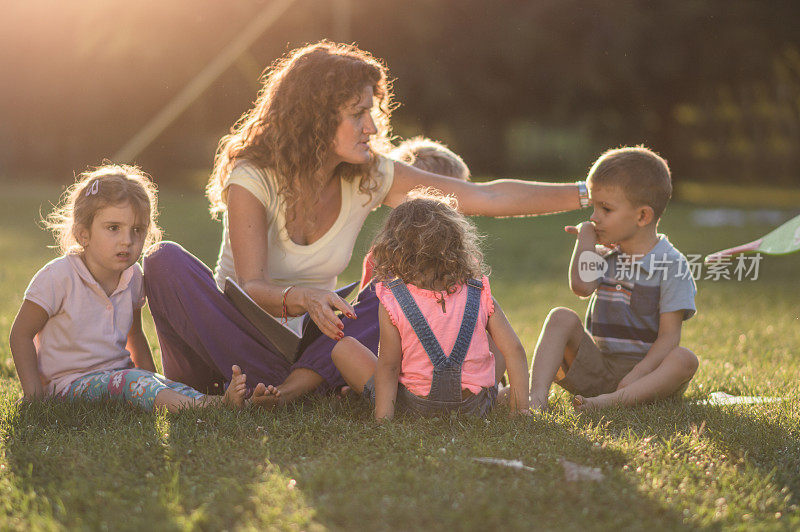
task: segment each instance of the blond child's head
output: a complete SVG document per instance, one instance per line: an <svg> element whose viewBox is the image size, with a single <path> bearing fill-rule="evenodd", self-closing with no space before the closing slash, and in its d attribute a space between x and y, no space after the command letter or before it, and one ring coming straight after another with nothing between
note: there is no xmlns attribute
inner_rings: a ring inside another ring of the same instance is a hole
<svg viewBox="0 0 800 532"><path fill-rule="evenodd" d="M453 292L470 278L479 278L486 270L479 244L480 238L474 225L457 210L457 200L433 188L417 188L410 192L407 199L392 211L374 242L373 257L375 264L374 275L377 280L389 280L397 277L408 283L426 289Z"/></svg>
<svg viewBox="0 0 800 532"><path fill-rule="evenodd" d="M470 180L470 171L463 159L443 144L422 136L418 136L404 141L391 151L390 156L395 159L427 172L455 178L466 181Z"/></svg>
<svg viewBox="0 0 800 532"><path fill-rule="evenodd" d="M609 149L599 157L590 170L587 180L587 185L590 192L597 189L617 189L621 191L634 208L645 207L652 209L652 222L657 222L661 217L672 194L671 174L666 161L652 150L642 146Z"/></svg>
<svg viewBox="0 0 800 532"><path fill-rule="evenodd" d="M83 249L78 240L80 232L91 228L95 215L104 207L130 205L144 229L144 249L160 240L162 232L157 223L157 196L156 187L147 174L137 167L123 164L106 164L93 170L86 171L79 175L77 181L65 191L59 204L44 220L44 225L53 232L59 249L63 253L81 253Z"/></svg>

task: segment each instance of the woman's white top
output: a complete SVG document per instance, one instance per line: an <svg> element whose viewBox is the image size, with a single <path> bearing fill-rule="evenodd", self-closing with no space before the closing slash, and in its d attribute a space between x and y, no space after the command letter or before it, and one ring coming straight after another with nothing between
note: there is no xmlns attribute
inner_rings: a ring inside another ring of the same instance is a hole
<svg viewBox="0 0 800 532"><path fill-rule="evenodd" d="M242 187L255 196L265 208L268 226L267 235L267 261L265 270L269 282L283 286L293 285L331 290L335 289L338 275L349 265L356 239L369 213L381 205L393 183L394 161L379 155L378 188L370 196L359 191L359 178L349 181L341 180L341 209L338 217L330 229L318 240L308 245L300 245L291 240L285 226L286 209L284 199L277 194L279 188L271 171L242 160L236 163L225 184L225 188L234 184ZM219 288L223 291L226 276L236 280L234 259L231 247L227 211L223 217L223 236L217 265L215 271L215 280ZM302 326L302 317L289 319L287 326L300 334Z"/></svg>

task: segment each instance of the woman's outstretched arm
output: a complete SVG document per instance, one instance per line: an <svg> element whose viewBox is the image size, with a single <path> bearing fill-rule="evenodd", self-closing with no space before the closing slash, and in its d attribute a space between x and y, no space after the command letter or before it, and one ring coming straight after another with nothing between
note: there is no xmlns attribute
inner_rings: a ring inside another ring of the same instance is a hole
<svg viewBox="0 0 800 532"><path fill-rule="evenodd" d="M448 194L454 194L459 202L459 210L465 214L498 217L546 214L574 210L580 208L579 189L575 183L547 183L505 179L482 183L465 182L426 172L400 162L395 162L393 183L384 201L387 206L395 207L404 201L406 194L415 187L422 186L434 187Z"/></svg>
<svg viewBox="0 0 800 532"><path fill-rule="evenodd" d="M267 247L267 237L268 223L264 207L252 193L237 185L230 185L228 193L228 203L227 208L230 240L234 259L237 281L248 295L273 316L281 316L283 312L284 291L287 287L271 283L268 279L266 268L268 252ZM355 313L351 305L332 291L297 286L290 290L286 295L287 310L290 316L300 315L307 312L323 333L334 339L339 338L343 324L335 313L335 309L355 318Z"/></svg>

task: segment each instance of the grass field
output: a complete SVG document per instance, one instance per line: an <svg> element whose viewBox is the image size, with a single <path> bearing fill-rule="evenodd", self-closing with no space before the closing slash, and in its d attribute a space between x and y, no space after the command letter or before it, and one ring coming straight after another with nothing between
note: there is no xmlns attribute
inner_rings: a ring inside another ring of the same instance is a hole
<svg viewBox="0 0 800 532"><path fill-rule="evenodd" d="M512 420L501 407L486 420L458 417L439 419L402 419L377 427L362 404L321 397L279 412L211 410L148 414L113 405L15 404L20 392L6 338L28 280L54 253L49 235L35 225L39 210L58 197L57 187L5 185L0 204L0 382L0 529L352 529L519 529L604 530L717 529L797 530L800 526L800 418L798 382L800 375L800 254L763 259L757 281L699 281L698 314L684 325L683 343L700 355L700 367L683 400L580 416L572 412L566 393L553 391L551 414ZM532 219L479 220L492 273L493 291L530 353L549 308L564 305L583 312L587 304L571 295L566 283L566 266L573 240L560 228L581 218L576 213ZM215 262L221 227L207 218L204 201L199 192L163 192L161 198L166 238L177 240L208 264ZM706 253L760 237L772 227L754 223L736 228L702 228L691 225L692 204L674 204L660 227L685 254ZM712 391L782 397L783 403L721 407L702 404ZM340 282L356 279L361 258L383 212L374 213ZM562 460L598 469L600 481L566 482ZM518 470L472 461L475 456L520 460L534 470ZM157 360L160 355L149 316L145 327Z"/></svg>

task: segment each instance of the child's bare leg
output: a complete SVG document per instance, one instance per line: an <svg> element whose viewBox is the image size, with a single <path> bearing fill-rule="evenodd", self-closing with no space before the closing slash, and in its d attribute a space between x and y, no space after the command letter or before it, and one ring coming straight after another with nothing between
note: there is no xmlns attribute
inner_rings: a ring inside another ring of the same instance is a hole
<svg viewBox="0 0 800 532"><path fill-rule="evenodd" d="M351 337L345 337L337 343L332 352L332 359L337 368L353 391L361 394L367 381L374 375L377 367L377 357L366 347L357 340Z"/></svg>
<svg viewBox="0 0 800 532"><path fill-rule="evenodd" d="M296 400L319 387L324 381L321 375L312 370L304 368L299 368L292 371L284 382L280 384L276 387L278 394L278 404L283 405Z"/></svg>
<svg viewBox="0 0 800 532"><path fill-rule="evenodd" d="M547 410L549 391L559 369L565 361L568 367L574 360L583 337L586 333L583 327L580 317L571 309L560 307L550 311L544 324L537 343L531 368L531 409Z"/></svg>
<svg viewBox="0 0 800 532"><path fill-rule="evenodd" d="M298 399L304 395L316 389L324 380L320 375L312 370L304 368L299 368L292 371L287 377L285 381L277 386L259 384L256 388L250 400L253 405L268 408L285 405Z"/></svg>
<svg viewBox="0 0 800 532"><path fill-rule="evenodd" d="M698 358L689 350L682 347L677 347L670 352L655 370L626 386L614 392L589 398L576 395L573 404L576 409L581 411L594 409L614 405L621 405L625 406L651 402L668 397L676 391L693 377L698 367Z"/></svg>
<svg viewBox="0 0 800 532"><path fill-rule="evenodd" d="M220 404L222 399L220 396L204 396L204 398L195 398L183 395L171 389L164 389L156 395L154 402L154 407L162 407L173 413L185 408L198 407L206 406L210 404Z"/></svg>
<svg viewBox="0 0 800 532"><path fill-rule="evenodd" d="M153 406L166 408L169 412L173 413L186 408L203 408L212 405L218 405L227 404L223 396L204 395L203 397L197 398L186 396L170 389L164 389L157 394Z"/></svg>
<svg viewBox="0 0 800 532"><path fill-rule="evenodd" d="M238 366L234 365L232 368L232 379L223 397L206 395L200 398L190 397L182 394L171 389L164 389L157 394L154 401L155 407L164 407L171 412L175 412L183 408L190 407L197 407L201 408L216 404L223 404L237 408L241 408L244 404L244 398L246 386L246 377Z"/></svg>

